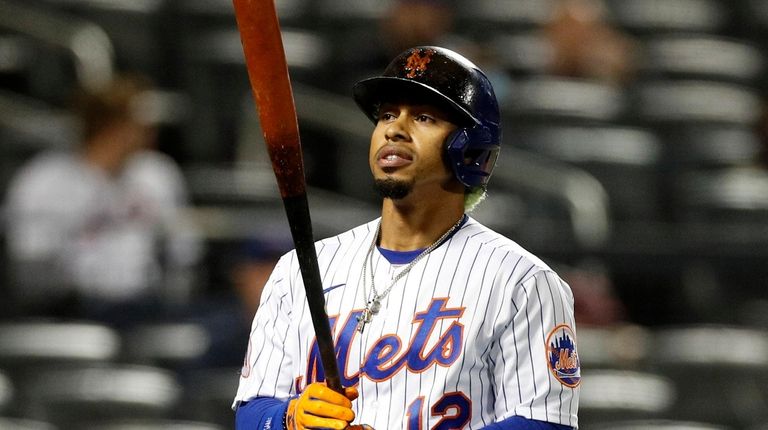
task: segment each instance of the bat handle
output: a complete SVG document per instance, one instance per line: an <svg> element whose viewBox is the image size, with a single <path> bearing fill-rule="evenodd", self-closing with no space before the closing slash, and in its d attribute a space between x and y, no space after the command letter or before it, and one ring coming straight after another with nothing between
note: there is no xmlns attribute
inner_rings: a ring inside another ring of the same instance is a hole
<svg viewBox="0 0 768 430"><path fill-rule="evenodd" d="M309 208L306 193L290 197L282 197L291 230L304 283L313 324L315 332L322 365L324 370L326 385L335 391L343 394L344 390L341 383L332 336L325 308L325 301L320 277L311 225Z"/></svg>

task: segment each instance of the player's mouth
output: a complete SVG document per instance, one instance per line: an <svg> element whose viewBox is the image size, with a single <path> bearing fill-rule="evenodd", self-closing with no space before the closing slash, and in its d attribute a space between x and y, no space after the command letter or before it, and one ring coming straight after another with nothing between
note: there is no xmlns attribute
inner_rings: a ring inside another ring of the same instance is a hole
<svg viewBox="0 0 768 430"><path fill-rule="evenodd" d="M379 150L376 161L377 161L378 166L385 169L405 166L411 164L413 160L412 154L400 147L388 145Z"/></svg>

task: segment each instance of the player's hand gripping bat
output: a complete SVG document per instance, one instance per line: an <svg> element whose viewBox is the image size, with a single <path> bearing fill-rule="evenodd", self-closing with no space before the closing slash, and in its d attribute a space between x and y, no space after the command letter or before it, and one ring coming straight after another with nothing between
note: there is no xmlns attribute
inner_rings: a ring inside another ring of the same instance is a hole
<svg viewBox="0 0 768 430"><path fill-rule="evenodd" d="M299 262L327 385L336 391L343 393L324 299L314 243L307 197L302 155L296 113L274 0L233 0L237 23L241 37L250 83L257 107L266 144L286 212Z"/></svg>

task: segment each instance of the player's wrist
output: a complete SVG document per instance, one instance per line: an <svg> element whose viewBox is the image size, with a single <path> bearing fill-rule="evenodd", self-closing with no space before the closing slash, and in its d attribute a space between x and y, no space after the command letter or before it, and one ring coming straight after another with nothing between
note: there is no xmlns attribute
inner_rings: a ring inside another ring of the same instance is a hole
<svg viewBox="0 0 768 430"><path fill-rule="evenodd" d="M295 419L296 408L297 398L293 398L289 400L288 405L283 416L283 428L286 430L296 430L296 426Z"/></svg>

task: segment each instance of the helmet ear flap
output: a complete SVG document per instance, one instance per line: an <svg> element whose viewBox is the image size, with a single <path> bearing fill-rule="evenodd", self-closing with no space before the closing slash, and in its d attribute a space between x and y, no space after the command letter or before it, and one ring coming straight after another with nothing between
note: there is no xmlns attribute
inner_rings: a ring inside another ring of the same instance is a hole
<svg viewBox="0 0 768 430"><path fill-rule="evenodd" d="M479 124L469 128L465 127L456 130L446 139L447 158L456 177L465 187L486 186L496 162L499 146L494 143L491 131Z"/></svg>

